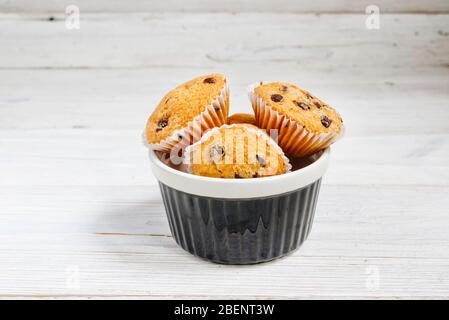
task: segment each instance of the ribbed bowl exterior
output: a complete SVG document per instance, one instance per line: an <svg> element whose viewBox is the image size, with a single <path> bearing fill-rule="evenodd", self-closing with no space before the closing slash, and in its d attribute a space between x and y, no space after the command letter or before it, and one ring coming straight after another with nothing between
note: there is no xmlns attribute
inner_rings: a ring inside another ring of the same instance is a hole
<svg viewBox="0 0 449 320"><path fill-rule="evenodd" d="M283 256L297 249L306 239L311 230L321 179L307 186L289 193L267 197L247 199L233 199L211 198L185 193L172 188L162 183L159 183L172 235L178 244L187 251L195 255L213 262L228 264L248 264L264 262Z"/></svg>

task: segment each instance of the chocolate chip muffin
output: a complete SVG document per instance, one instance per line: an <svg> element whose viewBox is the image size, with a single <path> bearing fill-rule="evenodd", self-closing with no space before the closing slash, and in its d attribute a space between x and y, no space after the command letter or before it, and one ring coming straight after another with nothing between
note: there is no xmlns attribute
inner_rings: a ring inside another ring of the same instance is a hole
<svg viewBox="0 0 449 320"><path fill-rule="evenodd" d="M235 124L244 123L249 124L256 125L256 121L255 116L251 114L241 113L237 113L228 117L227 122L227 124Z"/></svg>
<svg viewBox="0 0 449 320"><path fill-rule="evenodd" d="M164 96L149 118L144 133L144 142L153 149L168 152L180 144L187 145L193 143L199 139L206 130L226 123L229 106L229 92L227 88L226 77L220 74L211 74L198 77L182 84Z"/></svg>
<svg viewBox="0 0 449 320"><path fill-rule="evenodd" d="M336 110L309 92L292 84L280 82L266 83L268 84L260 83L249 88L249 93L258 126L267 130L278 129L278 143L287 154L298 157L305 156L312 154L327 147L338 139L342 134L344 130L342 118Z"/></svg>
<svg viewBox="0 0 449 320"><path fill-rule="evenodd" d="M235 124L231 125L224 125L219 128L215 128L211 130L202 137L200 141L186 148L186 162L188 166L188 171L196 175L220 178L258 178L282 174L289 171L291 167L288 160L278 145L263 131L254 126L247 124Z"/></svg>

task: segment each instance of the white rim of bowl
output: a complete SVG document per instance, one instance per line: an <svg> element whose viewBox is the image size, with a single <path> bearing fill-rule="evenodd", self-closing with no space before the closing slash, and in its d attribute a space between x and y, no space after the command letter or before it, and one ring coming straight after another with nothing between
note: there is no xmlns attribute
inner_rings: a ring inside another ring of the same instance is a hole
<svg viewBox="0 0 449 320"><path fill-rule="evenodd" d="M214 178L199 176L177 170L172 168L161 162L153 150L149 150L149 157L153 173L160 182L174 189L190 194L207 197L218 198L235 199L256 198L267 197L286 193L300 189L320 179L324 174L329 164L330 148L327 148L317 160L305 167L300 169L276 176L259 178L235 179Z"/></svg>

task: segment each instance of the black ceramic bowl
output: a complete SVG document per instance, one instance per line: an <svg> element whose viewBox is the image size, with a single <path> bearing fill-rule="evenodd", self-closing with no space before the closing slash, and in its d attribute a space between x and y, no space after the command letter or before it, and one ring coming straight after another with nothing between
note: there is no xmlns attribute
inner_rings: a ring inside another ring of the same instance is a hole
<svg viewBox="0 0 449 320"><path fill-rule="evenodd" d="M280 176L244 179L226 179L203 177L182 172L174 169L161 162L154 152L150 150L150 158L153 172L158 180L172 235L178 244L187 251L195 255L213 262L229 264L248 264L264 262L283 256L297 249L306 239L311 229L321 181L329 162L329 149L327 149L312 163L305 167Z"/></svg>

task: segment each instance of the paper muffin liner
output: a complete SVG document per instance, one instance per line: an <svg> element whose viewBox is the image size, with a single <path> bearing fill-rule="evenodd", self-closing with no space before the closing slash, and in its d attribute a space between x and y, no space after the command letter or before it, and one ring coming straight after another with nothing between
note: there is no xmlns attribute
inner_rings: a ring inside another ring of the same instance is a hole
<svg viewBox="0 0 449 320"><path fill-rule="evenodd" d="M248 93L255 115L256 121L259 127L265 129L269 134L271 130L277 130L278 142L279 146L283 149L286 154L296 157L301 157L310 155L318 151L326 148L339 139L344 133L344 127L342 127L339 133L327 132L329 133L318 133L310 131L295 121L288 118L269 107L255 92L255 88L264 83L262 81L248 86Z"/></svg>
<svg viewBox="0 0 449 320"><path fill-rule="evenodd" d="M253 133L260 139L264 141L280 155L285 165L286 169L285 173L290 172L292 167L289 160L285 155L283 149L270 137L262 130L252 126L248 124L233 124L229 125L225 124L223 125L212 129L202 136L200 140L191 145L187 146L185 149L184 157L185 169L187 173L192 173L192 154L194 149L202 143L218 132L222 128L231 128L240 126L244 125L248 131Z"/></svg>
<svg viewBox="0 0 449 320"><path fill-rule="evenodd" d="M146 146L153 150L167 152L175 150L179 151L189 145L199 140L206 131L215 127L218 127L226 123L229 110L229 89L227 83L223 88L218 96L197 116L184 127L176 130L167 138L162 140L158 143L148 143L146 135L146 128L143 133L143 141Z"/></svg>

